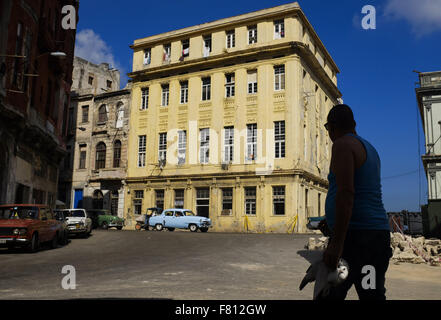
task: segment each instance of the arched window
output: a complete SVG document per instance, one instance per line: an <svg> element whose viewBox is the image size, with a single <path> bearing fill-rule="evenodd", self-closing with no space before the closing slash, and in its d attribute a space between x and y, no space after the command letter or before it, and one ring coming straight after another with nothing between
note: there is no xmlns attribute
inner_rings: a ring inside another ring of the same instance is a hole
<svg viewBox="0 0 441 320"><path fill-rule="evenodd" d="M100 169L105 168L106 158L106 146L103 142L99 142L96 148L96 169Z"/></svg>
<svg viewBox="0 0 441 320"><path fill-rule="evenodd" d="M99 109L98 122L101 123L107 122L107 110L106 105L101 105Z"/></svg>
<svg viewBox="0 0 441 320"><path fill-rule="evenodd" d="M103 209L103 193L99 190L95 190L93 194L93 208L96 209Z"/></svg>
<svg viewBox="0 0 441 320"><path fill-rule="evenodd" d="M114 153L113 166L114 168L118 168L120 167L121 153L121 143L118 139L117 142L116 140L113 147Z"/></svg>

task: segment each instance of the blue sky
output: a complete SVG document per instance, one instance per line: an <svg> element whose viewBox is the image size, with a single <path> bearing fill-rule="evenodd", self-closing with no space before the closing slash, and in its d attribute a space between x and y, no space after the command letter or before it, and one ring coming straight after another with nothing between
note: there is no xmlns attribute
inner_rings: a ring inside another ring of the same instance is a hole
<svg viewBox="0 0 441 320"><path fill-rule="evenodd" d="M345 102L352 107L358 125L357 131L377 148L382 161L383 195L385 206L387 211L418 210L420 204L427 203L427 183L419 155L424 151L424 140L417 108L414 89L419 77L411 71L417 70L422 72L440 70L441 36L441 0L344 0L340 1L302 0L299 4L341 70L338 81ZM290 1L269 0L211 1L190 0L184 1L164 1L116 0L111 2L100 0L87 1L83 0L80 4L79 20L77 33L78 55L97 63L105 61L120 69L123 74L130 72L132 64L132 53L129 47L135 39L283 4ZM373 5L376 9L376 30L364 30L361 26L363 5ZM122 75L122 86L127 82L127 75ZM420 150L418 150L418 131L420 135Z"/></svg>

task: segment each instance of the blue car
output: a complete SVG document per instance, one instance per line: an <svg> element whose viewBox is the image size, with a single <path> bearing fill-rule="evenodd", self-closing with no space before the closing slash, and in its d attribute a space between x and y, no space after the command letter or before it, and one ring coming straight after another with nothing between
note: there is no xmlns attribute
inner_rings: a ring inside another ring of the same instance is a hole
<svg viewBox="0 0 441 320"><path fill-rule="evenodd" d="M179 209L173 208L164 210L160 215L154 216L149 219L149 226L154 227L156 231L161 231L166 227L169 231L173 231L177 228L182 229L188 229L192 232L197 232L199 228L200 232L207 232L211 226L211 220L208 218L195 215L191 210L185 209Z"/></svg>

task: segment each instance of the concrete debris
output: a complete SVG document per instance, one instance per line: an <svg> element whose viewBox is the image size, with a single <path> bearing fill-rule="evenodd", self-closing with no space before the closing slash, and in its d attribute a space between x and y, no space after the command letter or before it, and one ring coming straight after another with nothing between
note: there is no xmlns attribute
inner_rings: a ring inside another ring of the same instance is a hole
<svg viewBox="0 0 441 320"><path fill-rule="evenodd" d="M395 264L404 263L410 263L417 264L426 263L435 266L441 266L441 239L427 239L421 236L414 238L408 235L403 236L401 233L391 233L391 246L393 251L393 255L390 262ZM326 237L314 238L312 237L308 239L308 244L304 247L308 250L325 250L328 244L329 239Z"/></svg>

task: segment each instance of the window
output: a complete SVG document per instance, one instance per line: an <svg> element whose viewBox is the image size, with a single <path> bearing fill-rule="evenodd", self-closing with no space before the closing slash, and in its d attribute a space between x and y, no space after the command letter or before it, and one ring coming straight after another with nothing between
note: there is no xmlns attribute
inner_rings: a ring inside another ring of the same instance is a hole
<svg viewBox="0 0 441 320"><path fill-rule="evenodd" d="M231 30L226 32L226 47L229 48L234 48L235 46L235 31L233 30Z"/></svg>
<svg viewBox="0 0 441 320"><path fill-rule="evenodd" d="M178 134L178 164L185 164L186 158L186 139L187 139L186 135L186 131L179 131Z"/></svg>
<svg viewBox="0 0 441 320"><path fill-rule="evenodd" d="M168 84L164 84L163 86L162 84L162 106L168 106L169 102L169 86Z"/></svg>
<svg viewBox="0 0 441 320"><path fill-rule="evenodd" d="M167 144L167 133L160 133L159 136L159 160L163 160L164 161L166 160Z"/></svg>
<svg viewBox="0 0 441 320"><path fill-rule="evenodd" d="M188 81L183 81L179 84L181 84L181 93L180 102L181 104L185 104L188 103Z"/></svg>
<svg viewBox="0 0 441 320"><path fill-rule="evenodd" d="M200 130L200 163L205 164L207 164L209 161L209 128L205 128Z"/></svg>
<svg viewBox="0 0 441 320"><path fill-rule="evenodd" d="M248 124L247 127L247 160L255 160L257 157L257 124Z"/></svg>
<svg viewBox="0 0 441 320"><path fill-rule="evenodd" d="M12 79L12 85L17 88L21 89L22 87L22 79L23 81L22 72L22 62L20 62L20 59L14 59L13 75L11 81ZM23 24L18 22L17 26L17 30L16 47L15 54L19 56L23 56L23 38L24 40L23 31Z"/></svg>
<svg viewBox="0 0 441 320"><path fill-rule="evenodd" d="M207 217L209 217L210 199L210 190L211 189L207 188L196 189L196 212L198 216Z"/></svg>
<svg viewBox="0 0 441 320"><path fill-rule="evenodd" d="M142 213L142 200L144 197L144 191L142 190L135 190L135 195L133 203L134 209L134 214L137 215L141 215Z"/></svg>
<svg viewBox="0 0 441 320"><path fill-rule="evenodd" d="M233 161L234 149L234 127L225 127L224 130L224 161L227 163Z"/></svg>
<svg viewBox="0 0 441 320"><path fill-rule="evenodd" d="M99 109L98 122L101 123L105 123L107 120L107 109L106 105L102 105Z"/></svg>
<svg viewBox="0 0 441 320"><path fill-rule="evenodd" d="M189 40L187 39L188 40L184 40L181 42L182 46L182 55L180 59L182 62L184 58L189 56Z"/></svg>
<svg viewBox="0 0 441 320"><path fill-rule="evenodd" d="M149 93L149 88L144 88L142 89L141 100L141 110L145 110L148 109Z"/></svg>
<svg viewBox="0 0 441 320"><path fill-rule="evenodd" d="M121 153L121 143L118 139L114 144L114 157L113 166L114 168L118 168L120 167Z"/></svg>
<svg viewBox="0 0 441 320"><path fill-rule="evenodd" d="M202 99L203 101L212 99L211 98L211 78L209 77L205 77L207 78L202 78Z"/></svg>
<svg viewBox="0 0 441 320"><path fill-rule="evenodd" d="M256 187L246 187L245 190L245 214L248 215L256 215Z"/></svg>
<svg viewBox="0 0 441 320"><path fill-rule="evenodd" d="M276 186L278 187L273 187L273 214L276 215L284 215L285 213L285 187L283 186Z"/></svg>
<svg viewBox="0 0 441 320"><path fill-rule="evenodd" d="M149 65L151 62L151 49L149 48L144 50L144 65Z"/></svg>
<svg viewBox="0 0 441 320"><path fill-rule="evenodd" d="M224 188L226 189L222 189L222 208L221 215L232 215L233 201L233 189L231 188Z"/></svg>
<svg viewBox="0 0 441 320"><path fill-rule="evenodd" d="M212 50L212 39L211 35L207 36L204 36L203 41L204 41L203 56L204 57L208 57L210 54Z"/></svg>
<svg viewBox="0 0 441 320"><path fill-rule="evenodd" d="M281 66L276 66L274 67L275 79L275 90L277 91L286 89L285 88L285 66L283 65L279 65Z"/></svg>
<svg viewBox="0 0 441 320"><path fill-rule="evenodd" d="M102 142L101 142L97 145L96 150L96 164L95 168L98 169L96 170L105 168L106 160L106 145Z"/></svg>
<svg viewBox="0 0 441 320"><path fill-rule="evenodd" d="M248 71L247 78L248 76L248 94L256 94L257 92L257 70L250 70L252 71Z"/></svg>
<svg viewBox="0 0 441 320"><path fill-rule="evenodd" d="M285 121L279 121L274 123L275 127L275 158L284 158L285 156Z"/></svg>
<svg viewBox="0 0 441 320"><path fill-rule="evenodd" d="M175 208L179 208L183 209L184 207L184 189L178 189L176 190L175 191L175 199L174 206Z"/></svg>
<svg viewBox="0 0 441 320"><path fill-rule="evenodd" d="M80 148L80 154L79 165L79 169L85 169L86 167L86 161L87 151L85 150L81 150Z"/></svg>
<svg viewBox="0 0 441 320"><path fill-rule="evenodd" d="M163 47L163 62L165 63L169 63L171 59L171 44L165 44Z"/></svg>
<svg viewBox="0 0 441 320"><path fill-rule="evenodd" d="M93 194L93 209L103 209L103 193L99 190L95 190Z"/></svg>
<svg viewBox="0 0 441 320"><path fill-rule="evenodd" d="M140 136L138 136L138 167L145 167L146 163L146 136L144 135Z"/></svg>
<svg viewBox="0 0 441 320"><path fill-rule="evenodd" d="M82 123L86 123L88 122L89 106L82 106Z"/></svg>
<svg viewBox="0 0 441 320"><path fill-rule="evenodd" d="M255 25L253 26L249 26L248 29L248 44L258 43L257 42L257 26Z"/></svg>
<svg viewBox="0 0 441 320"><path fill-rule="evenodd" d="M235 77L234 73L232 74L226 74L226 95L227 99L229 97L234 97L235 95Z"/></svg>
<svg viewBox="0 0 441 320"><path fill-rule="evenodd" d="M274 39L279 39L284 38L284 20L276 20L278 21L274 21Z"/></svg>
<svg viewBox="0 0 441 320"><path fill-rule="evenodd" d="M91 85L93 85L93 80L95 79L91 76L89 76L88 80L88 84Z"/></svg>
<svg viewBox="0 0 441 320"><path fill-rule="evenodd" d="M164 190L155 190L156 202L156 207L163 209L164 209Z"/></svg>
<svg viewBox="0 0 441 320"><path fill-rule="evenodd" d="M119 102L116 109L117 110L116 115L116 122L115 127L118 128L122 128L124 124L124 106L122 102Z"/></svg>
<svg viewBox="0 0 441 320"><path fill-rule="evenodd" d="M112 86L112 81L108 80L107 81L107 88L111 88Z"/></svg>

